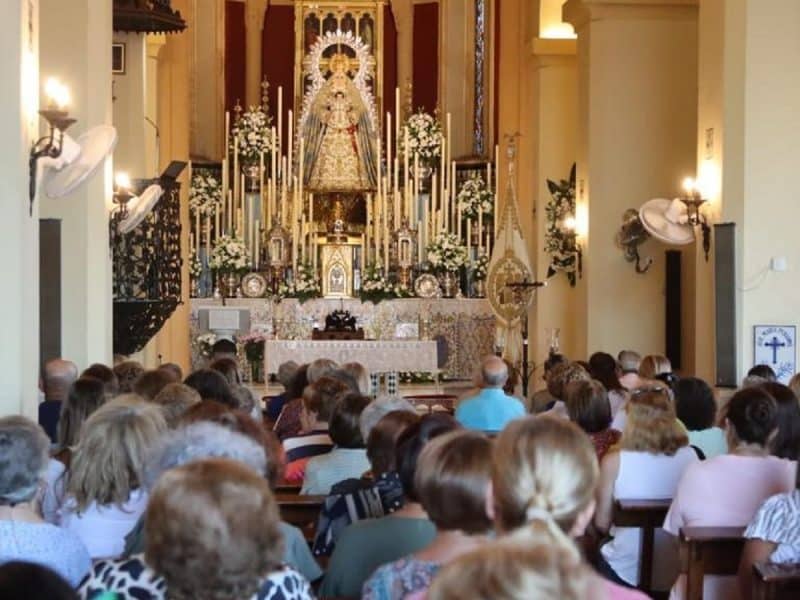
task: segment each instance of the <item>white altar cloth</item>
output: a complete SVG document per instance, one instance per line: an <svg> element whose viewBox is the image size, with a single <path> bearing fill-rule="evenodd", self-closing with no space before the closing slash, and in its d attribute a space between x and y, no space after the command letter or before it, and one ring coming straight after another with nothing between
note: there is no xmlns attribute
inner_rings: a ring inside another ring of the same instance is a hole
<svg viewBox="0 0 800 600"><path fill-rule="evenodd" d="M309 363L314 360L322 358L330 359L340 364L348 362L360 362L370 373L415 371L434 372L438 370L437 361L437 345L435 341L397 340L266 340L265 345L265 373L276 373L281 363L292 360L299 364Z"/></svg>

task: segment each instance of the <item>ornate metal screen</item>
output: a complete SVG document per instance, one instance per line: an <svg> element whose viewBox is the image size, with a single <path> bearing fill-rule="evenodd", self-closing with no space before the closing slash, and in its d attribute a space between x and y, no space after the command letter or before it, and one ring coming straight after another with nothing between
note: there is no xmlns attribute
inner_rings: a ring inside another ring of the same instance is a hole
<svg viewBox="0 0 800 600"><path fill-rule="evenodd" d="M110 223L110 235L113 257L113 292L114 304L113 347L115 353L128 355L141 350L160 329L181 302L181 265L180 185L174 179L164 177L150 180L136 180L134 192L140 194L148 185L159 184L164 189L164 193L148 216L133 230L126 234L118 233L117 226L121 217L119 211L113 212Z"/></svg>

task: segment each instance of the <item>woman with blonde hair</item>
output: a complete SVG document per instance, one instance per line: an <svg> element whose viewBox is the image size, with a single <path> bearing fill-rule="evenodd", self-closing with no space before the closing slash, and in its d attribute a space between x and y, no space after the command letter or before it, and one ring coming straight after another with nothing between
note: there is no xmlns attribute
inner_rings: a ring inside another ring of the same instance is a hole
<svg viewBox="0 0 800 600"><path fill-rule="evenodd" d="M67 485L68 497L62 510L60 525L78 535L87 547L92 558L112 557L123 553L125 536L136 523L147 505L147 494L142 488L146 454L167 428L160 406L145 402L136 395L122 395L107 403L92 414L86 422L73 456Z"/></svg>
<svg viewBox="0 0 800 600"><path fill-rule="evenodd" d="M602 532L610 531L613 539L601 547L599 566L603 574L624 585L638 586L640 533L639 528L612 528L613 503L617 499L654 499L669 500L674 497L680 479L687 467L699 460L697 454L688 444L688 435L677 420L671 393L665 383L633 389L627 405L627 420L619 446L609 451L600 463L600 481L597 491L597 511L594 524ZM654 575L656 589L670 587L677 574L677 548L660 529L657 533L655 554L659 559Z"/></svg>
<svg viewBox="0 0 800 600"><path fill-rule="evenodd" d="M248 466L228 459L217 458L196 461L167 471L160 476L149 501L145 521L145 552L125 559L99 561L80 589L83 598L95 598L102 591L113 592L124 598L147 598L151 600L253 600L264 598L287 600L308 600L313 597L309 584L297 571L282 564L282 544L278 507L265 479Z"/></svg>
<svg viewBox="0 0 800 600"><path fill-rule="evenodd" d="M465 555L443 568L434 581L426 596L427 600L460 600L467 598L479 600L585 600L588 572L576 553L561 547L553 548L542 542L534 542L530 545L502 541L485 547Z"/></svg>
<svg viewBox="0 0 800 600"><path fill-rule="evenodd" d="M668 375L672 373L672 368L670 360L666 356L660 355L647 355L641 361L639 369L639 376L641 379L652 380L659 379L660 376Z"/></svg>
<svg viewBox="0 0 800 600"><path fill-rule="evenodd" d="M546 547L546 552L559 552L558 563L570 573L566 578L585 576L589 587L593 590L592 598L639 599L642 595L603 579L582 562L580 553L572 539L582 536L592 519L596 505L594 495L598 477L598 466L594 448L588 437L573 423L559 417L545 415L513 421L497 438L493 454L492 501L487 505L498 532L505 535L504 544L516 544L535 554L540 544ZM578 593L562 580L550 581L552 593L540 597L572 597ZM546 560L529 558L534 564L547 565ZM539 597L538 592L531 595L496 597Z"/></svg>

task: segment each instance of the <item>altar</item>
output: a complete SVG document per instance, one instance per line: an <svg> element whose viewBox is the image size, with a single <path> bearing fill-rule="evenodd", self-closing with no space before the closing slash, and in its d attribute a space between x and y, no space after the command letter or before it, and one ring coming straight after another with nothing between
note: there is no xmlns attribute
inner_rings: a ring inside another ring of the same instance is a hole
<svg viewBox="0 0 800 600"><path fill-rule="evenodd" d="M356 299L314 299L301 303L296 299L285 299L277 303L262 299L232 298L225 301L226 306L250 309L250 332L261 334L268 340L311 342L311 333L314 327L323 328L326 315L337 309L348 310L357 320L358 326L363 328L367 340L392 341L403 335L405 341L418 340L420 322L429 329L427 337L440 344L443 362L439 366L442 377L457 379L470 379L482 357L494 352L495 318L487 299L429 299L413 298L389 300L374 304ZM200 368L205 362L197 339L207 332L199 330L198 308L222 306L222 300L210 298L195 298L191 301L190 328L193 368ZM299 362L298 357L289 357Z"/></svg>
<svg viewBox="0 0 800 600"><path fill-rule="evenodd" d="M437 372L437 341L398 340L267 340L265 344L265 363L266 373L275 374L282 363L293 360L301 365L319 359L329 359L341 364L348 362L359 362L371 373L408 372Z"/></svg>

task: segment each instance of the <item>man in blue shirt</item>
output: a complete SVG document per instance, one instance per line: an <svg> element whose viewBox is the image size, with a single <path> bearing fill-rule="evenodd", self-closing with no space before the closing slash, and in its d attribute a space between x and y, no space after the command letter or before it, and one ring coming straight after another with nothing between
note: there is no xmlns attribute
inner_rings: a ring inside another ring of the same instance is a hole
<svg viewBox="0 0 800 600"><path fill-rule="evenodd" d="M507 423L526 414L524 406L520 400L505 394L503 387L508 378L508 368L501 358L494 356L488 356L482 362L481 372L482 388L480 393L461 402L456 410L455 415L456 420L466 428L490 432L496 432L502 430Z"/></svg>

